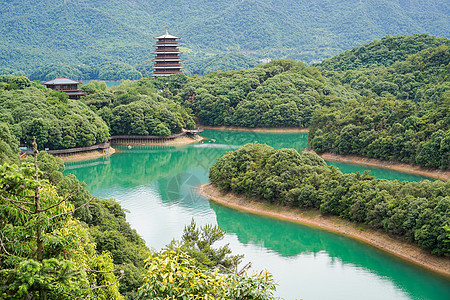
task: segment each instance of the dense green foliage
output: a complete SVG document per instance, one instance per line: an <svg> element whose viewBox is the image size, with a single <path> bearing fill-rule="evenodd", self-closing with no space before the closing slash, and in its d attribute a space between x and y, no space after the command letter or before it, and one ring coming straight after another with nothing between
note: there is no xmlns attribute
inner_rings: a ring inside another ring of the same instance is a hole
<svg viewBox="0 0 450 300"><path fill-rule="evenodd" d="M195 262L198 267L204 270L218 269L223 273L228 273L237 272L237 267L243 256L241 255L230 255L232 252L228 244L218 248L213 248L213 244L223 239L226 233L217 226L207 225L198 228L193 218L190 225L185 226L184 232L181 241L173 240L167 247L168 250L182 251L189 255Z"/></svg>
<svg viewBox="0 0 450 300"><path fill-rule="evenodd" d="M102 199L94 198L88 205L76 211L74 215L78 220L87 226L90 240L96 244L96 251L99 253L109 252L111 256L113 263L125 271L125 277L120 281L119 288L120 292L124 295L132 297L137 289L142 283L142 276L144 269L144 261L147 257L149 252L142 239L130 226L126 219L125 212L115 200L111 199ZM38 166L43 172L43 178L47 179L51 184L55 185L57 191L61 194L67 194L74 190L79 190L70 200L75 207L79 207L91 199L92 197L85 187L85 183L80 183L74 175L63 176L64 165L60 159L52 156L44 152L38 153Z"/></svg>
<svg viewBox="0 0 450 300"><path fill-rule="evenodd" d="M35 82L31 82L25 76L0 76L0 123L3 128L8 127L9 129L1 133L9 145L16 151L19 140L21 144L31 146L32 137L36 136L39 141L40 149L48 148L53 149L59 149L89 146L107 141L109 135L108 128L101 118L80 101L69 100L66 94L48 89Z"/></svg>
<svg viewBox="0 0 450 300"><path fill-rule="evenodd" d="M85 184L78 181L73 175L63 176L64 165L60 159L49 155L45 152L39 152L38 157L38 164L42 179L46 181L45 185L55 194L68 195L76 191L68 200L67 205L77 209L73 214L76 219L68 219L64 226L70 235L70 239L85 239L85 246L91 261L98 265L91 265L91 269L106 268L113 270L119 268L124 271L124 276L118 285L120 293L132 299L138 287L142 285L142 275L144 271L144 261L148 257L149 251L144 242L126 221L125 212L116 201L109 199L101 199L93 198L85 188ZM81 274L80 280L94 279L99 277L93 273L93 279ZM110 279L115 277L112 273L104 273ZM14 167L4 166L14 174ZM64 247L74 247L73 240ZM71 253L66 248L62 248L63 253ZM79 268L84 261L74 264ZM14 280L20 280L16 275L11 275ZM56 247L49 243L48 247L52 249ZM31 157L21 163L32 161ZM2 176L11 176L3 171ZM23 244L24 248L34 248ZM82 248L75 245L74 250ZM19 251L16 244L14 251ZM12 213L10 209L3 212ZM7 218L2 213L2 219ZM31 226L27 223L21 226ZM2 234L8 232L2 229ZM88 206L81 206L88 202ZM41 273L38 269L36 274ZM56 267L63 267L58 264ZM79 237L80 233L84 237ZM23 276L28 276L24 272ZM61 280L62 285L65 282ZM0 251L3 255L7 255Z"/></svg>
<svg viewBox="0 0 450 300"><path fill-rule="evenodd" d="M410 55L415 54L425 49L442 45L450 46L450 40L446 38L438 38L424 34L413 34L415 35L386 36L379 40L375 40L371 42L344 52L315 65L319 70L337 71L341 71L378 66L389 66L399 61L404 61Z"/></svg>
<svg viewBox="0 0 450 300"><path fill-rule="evenodd" d="M216 272L206 272L197 266L195 261L188 255L182 251L168 250L164 250L160 253L155 253L146 260L147 271L144 275L145 282L139 290L142 299L237 299L253 299L258 300L275 299L273 292L275 289L275 284L271 275L264 271L258 274L248 275L239 275L235 274L223 275Z"/></svg>
<svg viewBox="0 0 450 300"><path fill-rule="evenodd" d="M109 127L112 135L153 135L166 136L172 134L181 132L182 128L192 129L196 127L192 118L182 106L176 102L162 96L165 95L164 89L160 90L156 88L160 82L155 82L149 78L144 78L135 82L127 81L122 81L121 85L105 91L104 87L94 87L95 83L88 88L92 93L83 98L87 104L99 109L98 114L105 120Z"/></svg>
<svg viewBox="0 0 450 300"><path fill-rule="evenodd" d="M329 82L313 67L306 68L301 62L297 63L292 60L278 60L257 67L253 69L242 71L214 72L202 77L193 76L176 92L183 98L185 107L192 109L202 124L215 126L226 125L249 127L304 127L308 126L311 115L314 110L322 105L329 105L338 100L345 102L347 97L351 97L345 90L335 86Z"/></svg>
<svg viewBox="0 0 450 300"><path fill-rule="evenodd" d="M248 271L250 264L246 265L242 270L238 270L238 265L244 255L232 255L228 244L214 249L213 245L225 237L225 232L217 226L206 225L199 228L192 218L191 224L185 226L183 235L180 241L174 240L161 251L150 256L146 262L147 273L143 275L145 283L140 289L140 295L145 298L168 299L208 299L275 299L272 294L275 289L275 284L270 273L264 270L258 274L254 272L250 275Z"/></svg>
<svg viewBox="0 0 450 300"><path fill-rule="evenodd" d="M366 224L372 228L381 229L390 234L401 237L413 242L437 255L450 255L450 246L447 241L447 232L444 227L450 225L450 182L435 181L407 182L390 181L371 177L368 173L358 174L343 174L334 166L329 167L317 154L307 152L300 154L293 149L275 150L268 146L256 144L248 144L235 151L230 152L218 160L210 169L209 179L222 191L229 191L287 206L318 209L324 214L330 214L355 222Z"/></svg>
<svg viewBox="0 0 450 300"><path fill-rule="evenodd" d="M322 108L315 111L311 120L309 138L311 146L318 152L332 151L341 154L356 154L386 160L396 160L428 167L450 169L450 84L449 80L450 64L450 46L441 45L435 48L429 48L409 57L404 61L396 63L389 67L381 67L335 72L336 71L324 72L324 76L357 90L362 96L356 101L350 101L343 105L332 108Z"/></svg>
<svg viewBox="0 0 450 300"><path fill-rule="evenodd" d="M89 79L112 80L120 80L125 79L134 80L142 78L143 74L134 67L124 62L106 62L99 65L77 65L62 63L53 63L33 69L29 74L30 79L35 80L51 80L55 78L61 78L68 77L75 80Z"/></svg>
<svg viewBox="0 0 450 300"><path fill-rule="evenodd" d="M19 146L18 139L11 132L7 123L0 122L0 164L7 163L17 163L19 157L17 151Z"/></svg>
<svg viewBox="0 0 450 300"><path fill-rule="evenodd" d="M95 251L95 245L90 241L88 231L82 226L81 222L71 217L75 207L69 201L70 197L76 190L68 194L59 194L56 188L47 181L39 179L37 167L33 169L33 164L24 163L20 166L3 164L0 168L0 242L0 295L2 299L72 299L78 297L82 298L111 299L122 299L117 287L116 278L114 274L115 266L109 253Z"/></svg>
<svg viewBox="0 0 450 300"><path fill-rule="evenodd" d="M224 54L217 54L209 56L205 56L201 55L189 57L182 65L186 68L185 73L188 75L196 74L203 75L216 71L229 71L234 70L249 69L255 67L259 63L257 59L244 54L238 53L226 53Z"/></svg>
<svg viewBox="0 0 450 300"><path fill-rule="evenodd" d="M387 34L404 34L423 33L448 37L449 22L447 0L422 0L398 1L390 0L344 1L270 0L266 1L240 0L193 1L157 0L151 2L144 0L123 1L85 0L11 0L3 2L0 21L0 71L11 73L11 69L24 70L29 77L35 68L57 63L77 65L97 66L107 62L119 62L128 64L127 70L135 75L137 69L143 76L152 57L153 37L163 34L166 27L174 34L182 37L184 57L194 64L206 56L232 52L245 53L258 59L268 57L273 59L286 58L298 59L307 63L318 61ZM117 75L109 73L113 78Z"/></svg>

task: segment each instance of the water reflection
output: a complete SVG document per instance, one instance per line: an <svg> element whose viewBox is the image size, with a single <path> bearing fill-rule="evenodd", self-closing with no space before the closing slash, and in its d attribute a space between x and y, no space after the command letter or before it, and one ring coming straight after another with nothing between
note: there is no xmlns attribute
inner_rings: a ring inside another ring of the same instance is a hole
<svg viewBox="0 0 450 300"><path fill-rule="evenodd" d="M433 299L450 299L450 288L448 280L438 277L430 281L430 273L415 266L360 242L340 235L306 226L291 223L271 218L253 215L228 208L218 204L211 202L210 206L216 213L218 225L229 234L235 235L239 243L246 245L257 245L285 258L284 261L288 261L293 258L299 258L298 267L302 267L301 262L304 257L313 257L318 260L326 259L330 268L337 267L357 269L366 273L377 274L379 278L390 278L401 290L409 293L412 298L419 299L426 299L433 295ZM426 281L426 285L422 284Z"/></svg>

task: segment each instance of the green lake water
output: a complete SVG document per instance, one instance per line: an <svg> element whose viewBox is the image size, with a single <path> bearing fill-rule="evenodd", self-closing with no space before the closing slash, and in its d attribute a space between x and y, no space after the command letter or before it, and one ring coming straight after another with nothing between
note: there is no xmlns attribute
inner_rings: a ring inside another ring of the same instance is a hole
<svg viewBox="0 0 450 300"><path fill-rule="evenodd" d="M127 219L144 239L148 246L159 250L175 238L180 238L184 227L193 217L198 224L217 224L228 233L223 243L228 243L235 254L245 254L244 263L251 261L255 270L269 269L278 284L277 295L287 299L450 299L450 279L436 275L367 245L340 235L305 226L233 210L211 202L198 193L198 185L208 182L208 170L219 156L249 142L265 143L275 148L294 148L300 151L306 147L307 133L260 133L206 130L201 135L214 140L178 147L150 146L116 147L120 151L108 158L78 162L67 162L65 173L75 174L80 181L84 181L93 195L106 198L113 197L128 211ZM372 175L382 178L415 181L421 181L423 177L394 171L350 164L334 163L344 172L362 172L368 168Z"/></svg>

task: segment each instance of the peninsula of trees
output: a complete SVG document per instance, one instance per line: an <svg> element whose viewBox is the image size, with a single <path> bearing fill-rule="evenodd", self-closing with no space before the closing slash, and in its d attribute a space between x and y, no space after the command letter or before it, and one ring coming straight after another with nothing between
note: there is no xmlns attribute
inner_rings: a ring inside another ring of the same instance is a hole
<svg viewBox="0 0 450 300"><path fill-rule="evenodd" d="M271 146L256 144L248 144L223 156L210 169L209 179L222 192L230 192L287 207L296 207L319 210L323 214L333 215L353 222L367 224L369 227L382 230L401 239L413 242L437 255L446 256L450 254L450 182L441 181L403 182L378 179L366 173L344 174L335 166L329 166L317 155L309 152L299 153L293 149L274 150Z"/></svg>

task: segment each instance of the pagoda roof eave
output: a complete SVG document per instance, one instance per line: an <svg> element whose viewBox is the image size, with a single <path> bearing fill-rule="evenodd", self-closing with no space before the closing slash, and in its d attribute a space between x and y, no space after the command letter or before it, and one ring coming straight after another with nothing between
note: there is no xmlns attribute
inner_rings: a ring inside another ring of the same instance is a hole
<svg viewBox="0 0 450 300"><path fill-rule="evenodd" d="M184 69L184 67L180 66L153 66L153 69Z"/></svg>
<svg viewBox="0 0 450 300"><path fill-rule="evenodd" d="M181 38L176 36L169 34L167 31L166 34L156 37L153 38L156 39L179 39Z"/></svg>
<svg viewBox="0 0 450 300"><path fill-rule="evenodd" d="M161 58L157 59L153 59L152 61L157 62L174 62L185 61L182 59L168 59Z"/></svg>
<svg viewBox="0 0 450 300"><path fill-rule="evenodd" d="M152 52L152 54L183 54L183 52Z"/></svg>
<svg viewBox="0 0 450 300"><path fill-rule="evenodd" d="M182 45L176 42L177 43L166 43L156 44L152 46L154 47L175 47L182 46Z"/></svg>

